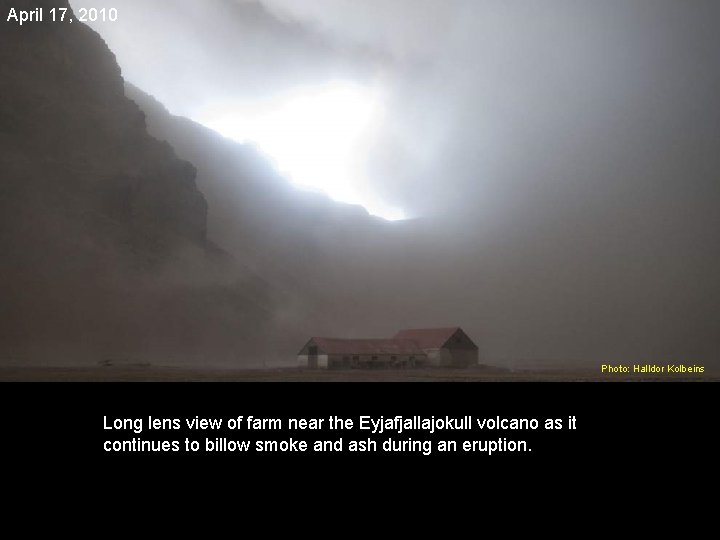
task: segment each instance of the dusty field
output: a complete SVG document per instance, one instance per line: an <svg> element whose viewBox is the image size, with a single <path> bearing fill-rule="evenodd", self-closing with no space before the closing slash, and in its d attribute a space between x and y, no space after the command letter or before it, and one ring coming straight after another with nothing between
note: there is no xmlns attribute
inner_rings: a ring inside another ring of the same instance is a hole
<svg viewBox="0 0 720 540"><path fill-rule="evenodd" d="M443 381L466 382L517 381L558 381L571 382L594 381L720 381L718 374L676 375L645 376L639 375L606 375L590 370L567 371L553 370L536 371L526 370L513 371L499 368L483 367L464 369L446 369L438 368L403 370L367 370L333 371L308 370L295 368L263 369L191 368L148 366L98 366L89 367L0 367L0 381L13 382L90 382L94 381L115 382L439 382Z"/></svg>

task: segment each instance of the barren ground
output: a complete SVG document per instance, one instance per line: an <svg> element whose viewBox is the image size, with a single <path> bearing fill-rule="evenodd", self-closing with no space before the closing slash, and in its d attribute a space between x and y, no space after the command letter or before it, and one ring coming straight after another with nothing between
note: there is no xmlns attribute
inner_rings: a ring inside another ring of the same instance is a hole
<svg viewBox="0 0 720 540"><path fill-rule="evenodd" d="M95 367L0 367L0 381L31 382L89 382L94 381L115 382L439 382L444 381L465 382L516 381L563 381L567 382L604 381L720 381L718 372L686 375L677 374L653 376L635 375L606 375L589 369L573 371L549 370L509 370L491 367L482 367L463 369L447 369L437 368L402 370L362 370L336 371L310 370L294 368L258 369L202 368L146 366L99 366Z"/></svg>

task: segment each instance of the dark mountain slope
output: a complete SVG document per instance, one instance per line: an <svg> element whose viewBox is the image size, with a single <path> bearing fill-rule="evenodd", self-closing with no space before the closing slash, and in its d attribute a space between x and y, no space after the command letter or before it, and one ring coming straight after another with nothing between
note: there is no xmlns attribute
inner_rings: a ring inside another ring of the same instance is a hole
<svg viewBox="0 0 720 540"><path fill-rule="evenodd" d="M97 34L80 23L47 23L49 7L69 7L65 0L0 0L0 12L6 15L11 7L18 9L46 8L46 22L17 26L3 21L0 36L0 350L0 361L101 361L110 357L134 360L142 358L160 362L239 359L270 323L274 306L266 284L207 241L206 234L207 203L195 183L195 167L178 158L169 144L155 140L147 132L142 111L124 95L124 83L113 54Z"/></svg>

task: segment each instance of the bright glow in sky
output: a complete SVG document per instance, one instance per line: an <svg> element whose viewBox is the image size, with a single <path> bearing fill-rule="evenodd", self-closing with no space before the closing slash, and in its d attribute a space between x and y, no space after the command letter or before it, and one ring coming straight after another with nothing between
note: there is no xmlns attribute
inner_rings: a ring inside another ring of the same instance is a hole
<svg viewBox="0 0 720 540"><path fill-rule="evenodd" d="M344 81L336 81L320 86L304 87L259 101L212 105L204 109L197 119L201 123L233 140L253 143L274 162L279 171L297 186L321 190L336 201L362 205L372 214L390 220L404 219L404 214L401 209L388 206L363 187L364 155L373 130L381 124L383 111L379 91Z"/></svg>

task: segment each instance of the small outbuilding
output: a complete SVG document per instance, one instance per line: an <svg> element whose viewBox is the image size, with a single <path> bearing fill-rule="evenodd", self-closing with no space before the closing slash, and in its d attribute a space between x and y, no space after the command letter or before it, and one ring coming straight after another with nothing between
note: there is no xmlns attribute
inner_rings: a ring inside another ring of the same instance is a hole
<svg viewBox="0 0 720 540"><path fill-rule="evenodd" d="M449 328L404 330L399 332L391 339L345 339L312 337L298 353L298 366L315 369L406 368L425 366L466 367L478 364L478 347L460 327Z"/></svg>

